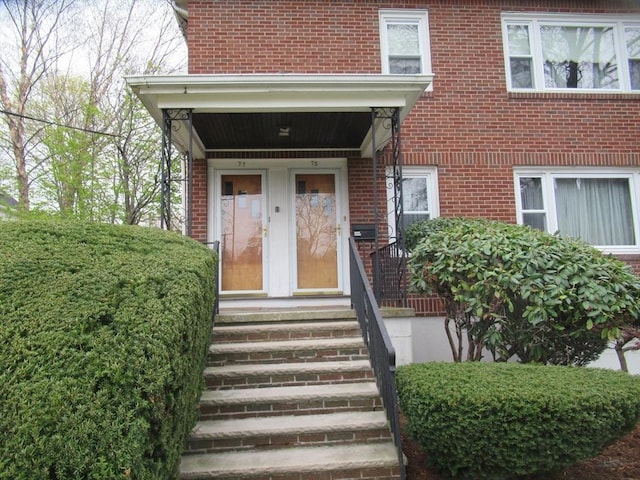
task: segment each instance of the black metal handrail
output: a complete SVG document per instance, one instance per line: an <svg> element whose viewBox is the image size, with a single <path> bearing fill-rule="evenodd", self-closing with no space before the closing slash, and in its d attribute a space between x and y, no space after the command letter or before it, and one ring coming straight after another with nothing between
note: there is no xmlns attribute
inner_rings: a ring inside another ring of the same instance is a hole
<svg viewBox="0 0 640 480"><path fill-rule="evenodd" d="M349 239L350 250L350 269L351 301L352 307L355 311L362 333L364 341L369 351L370 358L377 384L383 399L385 410L398 454L398 460L402 480L406 480L406 473L401 438L396 386L395 382L396 360L395 351L383 321L381 313L368 280L353 237Z"/></svg>
<svg viewBox="0 0 640 480"><path fill-rule="evenodd" d="M219 267L216 272L215 279L215 295L214 312L214 316L219 313L219 308L220 286L220 280ZM216 253L217 257L217 266L219 266L220 258L219 259L220 245L220 241L213 241L213 249Z"/></svg>
<svg viewBox="0 0 640 480"><path fill-rule="evenodd" d="M406 253L404 249L399 246L398 242L393 242L371 253L373 267L375 271L373 276L375 285L374 289L377 301L380 305L406 307L407 301L407 283L406 260Z"/></svg>
<svg viewBox="0 0 640 480"><path fill-rule="evenodd" d="M214 318L219 312L220 283L219 278L219 267L215 273L214 284L215 298L213 314ZM219 265L219 261L220 241L215 241L213 242L202 242L206 245L210 245L212 249L216 254L218 261L217 265Z"/></svg>

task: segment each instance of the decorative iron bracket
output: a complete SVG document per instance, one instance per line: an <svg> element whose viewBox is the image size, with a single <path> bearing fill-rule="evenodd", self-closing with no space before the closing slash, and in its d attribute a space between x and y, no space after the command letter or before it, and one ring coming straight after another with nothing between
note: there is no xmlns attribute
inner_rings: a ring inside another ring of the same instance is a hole
<svg viewBox="0 0 640 480"><path fill-rule="evenodd" d="M391 290L395 291L394 297L385 300L394 300L402 306L406 306L407 287L406 268L406 251L404 247L404 230L402 156L401 133L400 129L399 108L372 108L372 141L374 180L374 212L376 225L380 224L377 193L378 148L375 133L378 122L383 121L382 126L391 132L390 144L391 164L391 172L387 174L385 183L393 192L392 199L394 207L393 211L395 230L389 230L388 240L390 244L395 242L394 253L395 257L391 263L395 265L393 275L385 275L397 280L398 284L394 286ZM381 250L376 230L374 277L374 291L379 303L383 303L383 291L389 291L388 287L383 289L382 282L384 281L381 263Z"/></svg>
<svg viewBox="0 0 640 480"><path fill-rule="evenodd" d="M161 219L161 229L172 230L172 184L176 182L187 182L184 191L186 196L184 204L186 209L185 214L186 219L185 234L191 235L193 221L192 217L193 179L193 136L192 109L163 109L162 132L161 183L160 187ZM186 153L185 170L183 178L173 178L173 165L175 153L171 134L180 130L186 120L188 124L189 145Z"/></svg>
<svg viewBox="0 0 640 480"><path fill-rule="evenodd" d="M399 108L382 108L378 110L377 117L383 120L383 124L386 129L391 131L390 147L391 161L391 169L390 173L386 175L387 186L393 190L394 220L395 230L389 230L389 242L395 241L400 248L404 243L404 230L402 174L402 156L399 113Z"/></svg>

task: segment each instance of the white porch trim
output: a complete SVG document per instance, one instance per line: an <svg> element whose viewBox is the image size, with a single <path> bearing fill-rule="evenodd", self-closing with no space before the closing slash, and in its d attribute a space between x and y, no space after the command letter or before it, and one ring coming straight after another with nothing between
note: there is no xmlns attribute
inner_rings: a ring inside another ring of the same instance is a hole
<svg viewBox="0 0 640 480"><path fill-rule="evenodd" d="M404 119L433 79L433 75L392 75L370 74L355 75L277 74L247 74L243 75L210 75L128 76L126 81L140 99L157 122L162 123L162 109L193 109L193 113L250 113L283 112L365 112L374 107L399 108L400 122ZM378 147L384 146L390 135L380 120L376 126L376 142ZM186 128L173 133L173 138L183 151L188 144L188 133ZM371 157L371 129L361 144L360 150L363 157ZM194 156L204 158L205 152L203 143L196 137Z"/></svg>

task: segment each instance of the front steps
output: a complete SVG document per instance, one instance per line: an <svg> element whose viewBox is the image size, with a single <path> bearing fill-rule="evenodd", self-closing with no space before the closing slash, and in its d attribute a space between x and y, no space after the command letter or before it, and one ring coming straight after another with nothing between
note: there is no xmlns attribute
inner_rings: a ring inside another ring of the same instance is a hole
<svg viewBox="0 0 640 480"><path fill-rule="evenodd" d="M349 361L290 363L246 364L242 365L236 364L217 367L207 367L204 373L207 387L213 389L261 387L286 386L321 384L330 381L338 383L367 379L372 380L372 374L370 364L368 360L353 360Z"/></svg>
<svg viewBox="0 0 640 480"><path fill-rule="evenodd" d="M239 451L219 455L201 456L187 456L183 459L181 479L217 478L232 479L298 480L311 479L384 479L397 478L397 467L390 466L398 460L393 449L381 444L357 444L359 445L336 447L305 447L303 453L299 447L283 448L275 451L259 450L253 452Z"/></svg>
<svg viewBox="0 0 640 480"><path fill-rule="evenodd" d="M275 480L383 480L400 478L397 455L357 322L351 310L328 310L315 312L241 313L217 316L205 374L207 389L202 395L199 408L200 420L193 431L180 467L180 479Z"/></svg>
<svg viewBox="0 0 640 480"><path fill-rule="evenodd" d="M359 412L338 413L330 415L322 414L315 415L250 417L251 418L201 421L195 429L189 442L189 450L194 453L206 453L240 449L282 446L291 443L310 446L327 445L331 443L354 443L380 440L389 438L387 423L384 413L377 411Z"/></svg>

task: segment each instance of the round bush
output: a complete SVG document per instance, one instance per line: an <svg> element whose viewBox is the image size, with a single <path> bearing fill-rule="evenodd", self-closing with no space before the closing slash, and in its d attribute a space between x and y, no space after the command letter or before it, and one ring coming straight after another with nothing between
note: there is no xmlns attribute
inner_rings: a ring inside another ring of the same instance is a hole
<svg viewBox="0 0 640 480"><path fill-rule="evenodd" d="M529 474L550 472L596 455L632 429L640 419L640 379L621 372L575 367L506 363L465 362L461 363L431 363L400 366L397 372L397 384L401 407L407 420L408 433L418 441L432 465L444 474L463 479L506 479Z"/></svg>
<svg viewBox="0 0 640 480"><path fill-rule="evenodd" d="M489 349L496 359L504 361L515 356L522 362L583 365L597 358L606 346L606 342L619 336L621 327L636 322L640 314L640 280L626 264L578 240L551 235L528 227L483 219L453 218L439 218L412 225L407 232L407 244L411 251L410 265L412 286L419 294L438 294L443 301L449 321L454 323L458 333L465 331L470 341L468 360L479 360L483 348Z"/></svg>

